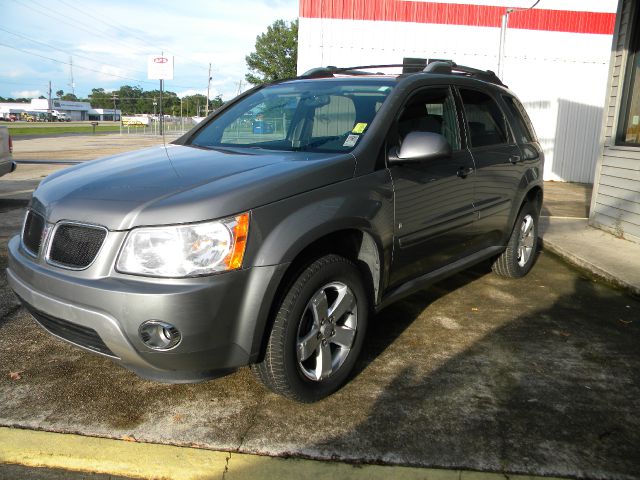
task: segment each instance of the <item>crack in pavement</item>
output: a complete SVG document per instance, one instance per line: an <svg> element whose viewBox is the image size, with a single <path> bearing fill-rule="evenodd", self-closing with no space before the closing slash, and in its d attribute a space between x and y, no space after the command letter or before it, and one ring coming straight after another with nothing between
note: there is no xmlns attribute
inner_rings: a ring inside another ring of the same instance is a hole
<svg viewBox="0 0 640 480"><path fill-rule="evenodd" d="M222 476L223 480L226 478L226 475L230 468L230 464L233 453L241 453L240 449L242 448L243 444L249 433L256 425L257 421L257 417L259 413L264 406L265 402L265 396L262 396L260 400L256 404L252 414L249 419L248 424L244 431L241 435L238 445L233 451L229 451L227 456L224 470Z"/></svg>

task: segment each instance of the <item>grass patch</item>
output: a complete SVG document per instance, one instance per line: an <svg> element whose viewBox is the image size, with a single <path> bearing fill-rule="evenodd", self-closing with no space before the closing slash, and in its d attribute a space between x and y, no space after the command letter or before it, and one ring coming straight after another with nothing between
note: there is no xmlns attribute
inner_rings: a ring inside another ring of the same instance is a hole
<svg viewBox="0 0 640 480"><path fill-rule="evenodd" d="M34 127L19 125L13 126L12 124L9 128L10 133L13 137L17 137L25 135L30 135L34 136L67 133L80 133L89 134L93 133L93 127L90 125L87 126L83 125L58 126ZM119 125L98 125L95 130L95 133L120 131Z"/></svg>

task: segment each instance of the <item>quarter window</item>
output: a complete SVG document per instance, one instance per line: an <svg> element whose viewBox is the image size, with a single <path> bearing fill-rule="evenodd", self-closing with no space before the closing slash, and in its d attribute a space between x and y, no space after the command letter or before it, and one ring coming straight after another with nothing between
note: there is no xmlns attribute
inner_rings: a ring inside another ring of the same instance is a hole
<svg viewBox="0 0 640 480"><path fill-rule="evenodd" d="M518 140L519 143L526 143L535 141L535 134L530 120L523 106L516 98L508 96L503 96L507 108L520 132L520 137Z"/></svg>
<svg viewBox="0 0 640 480"><path fill-rule="evenodd" d="M500 144L504 144L508 142L508 132L505 119L503 114L494 100L488 95L479 91L462 89L461 88L460 93L464 106L471 147L480 147Z"/></svg>

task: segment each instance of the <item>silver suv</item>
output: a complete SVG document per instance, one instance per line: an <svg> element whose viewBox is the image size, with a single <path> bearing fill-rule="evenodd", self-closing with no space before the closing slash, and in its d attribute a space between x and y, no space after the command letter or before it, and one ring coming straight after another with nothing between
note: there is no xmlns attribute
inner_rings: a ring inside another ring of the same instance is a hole
<svg viewBox="0 0 640 480"><path fill-rule="evenodd" d="M81 164L47 177L34 192L21 234L9 242L8 282L39 324L55 336L113 360L146 378L171 382L190 382L216 377L248 364L270 389L302 402L315 401L332 393L347 380L361 351L369 317L389 304L475 263L491 258L497 275L523 277L534 264L542 193L543 153L520 101L492 73L436 61L420 72L397 75L372 74L358 69L320 68L297 78L252 89L227 104L173 144Z"/></svg>

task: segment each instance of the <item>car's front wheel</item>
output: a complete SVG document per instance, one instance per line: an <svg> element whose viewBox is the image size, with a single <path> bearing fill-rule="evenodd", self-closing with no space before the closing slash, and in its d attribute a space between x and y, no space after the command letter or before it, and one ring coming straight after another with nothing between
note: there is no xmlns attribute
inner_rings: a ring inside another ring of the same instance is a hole
<svg viewBox="0 0 640 480"><path fill-rule="evenodd" d="M301 402L313 402L328 396L344 384L353 368L362 347L369 311L368 301L360 273L354 263L343 257L331 254L318 259L305 268L289 288L276 314L263 361L251 367L266 387L275 392Z"/></svg>

